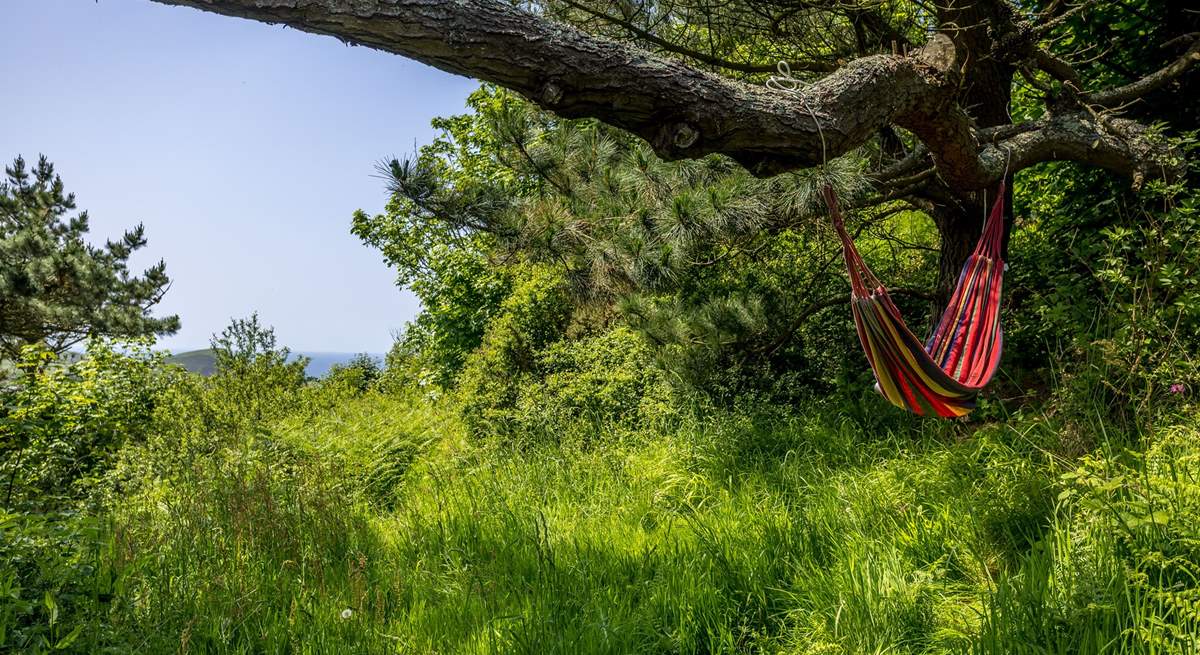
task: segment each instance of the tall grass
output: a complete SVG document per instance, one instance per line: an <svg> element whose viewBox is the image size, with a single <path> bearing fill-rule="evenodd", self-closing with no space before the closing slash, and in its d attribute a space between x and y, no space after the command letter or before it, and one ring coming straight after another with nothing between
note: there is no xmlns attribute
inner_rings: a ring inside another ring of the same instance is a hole
<svg viewBox="0 0 1200 655"><path fill-rule="evenodd" d="M188 473L125 499L115 513L115 568L124 590L115 612L126 633L140 635L136 648L147 652L704 653L764 652L909 653L962 652L1013 637L1006 597L1026 599L1039 543L1056 533L1054 503L1058 480L1035 449L1002 428L970 435L927 434L923 424L895 425L888 433L869 433L834 412L742 412L687 419L667 433L631 433L588 449L536 448L519 453L464 438L452 414L409 399L370 394L313 419L284 421L269 434L198 462Z"/></svg>
<svg viewBox="0 0 1200 655"><path fill-rule="evenodd" d="M229 435L204 438L182 459L169 439L132 448L142 479L115 484L91 549L75 557L86 590L43 651L82 624L68 651L155 653L1196 653L1200 551L1200 455L1193 418L1149 436L1140 451L1113 435L1095 440L1106 445L1081 460L1062 457L1061 430L1043 415L972 427L856 414L830 402L787 410L759 405L721 411L695 409L659 426L598 433L575 446L556 443L514 448L467 437L453 408L415 396L372 393L306 400L307 410Z"/></svg>

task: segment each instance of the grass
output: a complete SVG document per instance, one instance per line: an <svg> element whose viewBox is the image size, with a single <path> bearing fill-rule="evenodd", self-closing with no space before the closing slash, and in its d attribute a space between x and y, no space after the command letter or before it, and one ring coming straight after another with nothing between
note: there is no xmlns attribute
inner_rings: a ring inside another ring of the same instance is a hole
<svg viewBox="0 0 1200 655"><path fill-rule="evenodd" d="M1110 639L1131 627L1094 607L1094 601L1146 603L1149 597L1135 597L1110 530L1081 534L1055 506L1062 486L1055 463L1013 430L997 427L966 434L922 434L922 423L887 434L868 434L833 414L771 415L736 414L686 421L666 433L632 434L588 450L538 449L518 454L466 440L451 414L409 400L370 395L310 420L286 420L253 445L231 449L195 466L185 477L142 490L115 513L112 569L123 588L112 610L142 652L619 653L877 653L1018 652L1026 642L1032 652L1114 652ZM1166 652L1135 648L1134 638L1123 638L1122 651Z"/></svg>
<svg viewBox="0 0 1200 655"><path fill-rule="evenodd" d="M1080 461L1061 458L1058 428L1043 417L972 426L874 416L867 425L830 403L789 410L765 408L690 413L651 429L602 432L582 446L542 445L519 450L468 439L451 406L409 396L371 392L362 397L338 396L270 424L208 445L180 471L118 483L92 546L69 556L78 585L72 617L61 619L50 646L84 625L66 647L80 652L293 653L1196 653L1200 611L1200 452L1191 418L1150 436L1139 455L1109 441ZM135 453L144 470L155 457L153 442Z"/></svg>

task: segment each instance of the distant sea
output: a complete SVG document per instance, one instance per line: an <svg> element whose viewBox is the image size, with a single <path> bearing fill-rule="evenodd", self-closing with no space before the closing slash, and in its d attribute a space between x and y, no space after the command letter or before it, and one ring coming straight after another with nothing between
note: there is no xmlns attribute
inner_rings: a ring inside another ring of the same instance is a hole
<svg viewBox="0 0 1200 655"><path fill-rule="evenodd" d="M323 377L335 364L345 364L349 362L361 353L332 352L305 351L293 353L294 356L308 357L310 361L306 369L307 374L312 377ZM382 366L384 355L380 353L365 353Z"/></svg>

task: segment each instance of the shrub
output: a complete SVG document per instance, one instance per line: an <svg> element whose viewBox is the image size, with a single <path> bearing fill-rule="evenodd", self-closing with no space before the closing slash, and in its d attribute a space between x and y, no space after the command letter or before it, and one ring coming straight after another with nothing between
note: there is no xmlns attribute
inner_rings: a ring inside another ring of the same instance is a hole
<svg viewBox="0 0 1200 655"><path fill-rule="evenodd" d="M88 343L86 358L69 366L52 365L55 355L37 346L26 347L20 366L25 372L15 380L15 388L4 398L6 406L0 419L0 477L2 481L5 507L48 508L83 498L111 465L118 450L126 441L144 441L166 380L160 371L163 356L150 352L150 341L136 341L118 346L111 342L96 340Z"/></svg>
<svg viewBox="0 0 1200 655"><path fill-rule="evenodd" d="M321 386L334 386L342 388L354 395L361 395L374 386L380 379L383 373L382 369L376 359L365 353L360 353L345 364L334 364L321 381Z"/></svg>
<svg viewBox="0 0 1200 655"><path fill-rule="evenodd" d="M105 486L101 483L117 463L120 449L147 442L152 428L152 418L169 378L161 372L162 356L151 352L149 340L120 344L97 340L88 343L86 358L69 366L56 365L53 353L35 346L26 348L20 365L24 372L5 395L0 427L0 491L4 506L0 516L0 651L33 653L67 649L90 653L107 631L106 625L93 620L114 592L112 575L101 553L111 545L105 519L94 513Z"/></svg>
<svg viewBox="0 0 1200 655"><path fill-rule="evenodd" d="M1200 248L1194 246L1200 235L1200 199L1182 183L1170 186L1153 181L1140 196L1134 196L1109 177L1068 164L1057 164L1022 175L1033 176L1032 184L1024 184L1018 209L1030 213L1013 234L1013 262L1006 291L1012 304L1005 330L1009 367L1044 398L1053 390L1052 410L1067 420L1066 431L1082 433L1079 453L1093 445L1085 433L1096 431L1095 419L1111 420L1121 430L1138 432L1165 410L1175 410L1200 381ZM1189 140L1180 144L1186 151L1195 147Z"/></svg>
<svg viewBox="0 0 1200 655"><path fill-rule="evenodd" d="M508 297L503 302L499 314L489 324L481 346L469 356L459 380L458 390L463 416L469 431L478 435L511 435L515 427L513 421L521 386L530 382L538 371L539 356L546 347L563 336L567 327L571 311L566 285L560 274L551 268L542 266L528 266Z"/></svg>
<svg viewBox="0 0 1200 655"><path fill-rule="evenodd" d="M569 440L585 443L605 431L616 429L632 429L650 421L668 419L676 413L671 401L671 392L661 371L654 366L654 354L641 338L626 327L618 327L597 336L575 340L563 340L550 345L537 359L538 376L532 377L520 387L513 415L513 425L524 438L551 442Z"/></svg>

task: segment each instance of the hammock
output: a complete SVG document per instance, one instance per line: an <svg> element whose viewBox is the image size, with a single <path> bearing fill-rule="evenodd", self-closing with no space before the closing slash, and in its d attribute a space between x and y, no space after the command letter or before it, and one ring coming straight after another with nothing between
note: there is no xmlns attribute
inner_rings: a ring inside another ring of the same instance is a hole
<svg viewBox="0 0 1200 655"><path fill-rule="evenodd" d="M894 405L920 415L935 415L948 418L962 416L974 409L976 397L997 370L1002 348L999 308L1005 264L1000 257L1005 188L1002 180L997 198L974 251L965 263L953 295L934 331L924 345L906 326L888 292L863 261L846 230L832 187L824 186L823 193L841 243L851 282L851 306L859 338L878 383L876 389Z"/></svg>

